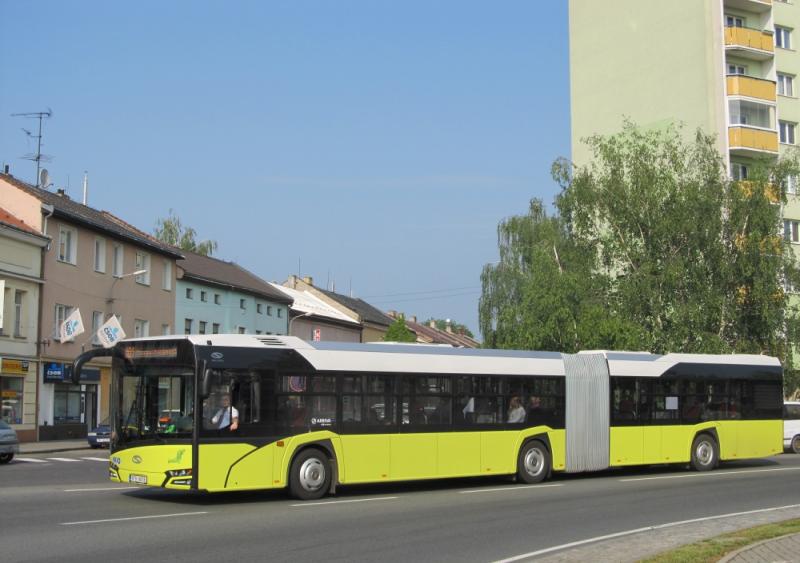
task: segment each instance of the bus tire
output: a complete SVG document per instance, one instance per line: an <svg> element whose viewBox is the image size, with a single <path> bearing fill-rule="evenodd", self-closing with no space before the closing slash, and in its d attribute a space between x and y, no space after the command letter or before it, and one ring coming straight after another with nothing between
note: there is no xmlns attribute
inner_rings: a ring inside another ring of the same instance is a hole
<svg viewBox="0 0 800 563"><path fill-rule="evenodd" d="M520 480L528 484L534 484L544 481L549 476L551 468L551 456L549 451L545 445L539 440L531 440L523 445L519 453L517 467L517 475Z"/></svg>
<svg viewBox="0 0 800 563"><path fill-rule="evenodd" d="M310 500L322 498L329 490L332 475L327 453L315 448L307 448L296 455L291 465L289 479L290 494L294 497L301 500Z"/></svg>
<svg viewBox="0 0 800 563"><path fill-rule="evenodd" d="M692 444L691 457L691 465L694 470L699 471L708 471L713 469L717 466L719 459L719 447L715 439L710 434L702 433L696 436Z"/></svg>
<svg viewBox="0 0 800 563"><path fill-rule="evenodd" d="M793 453L798 454L800 454L800 435L797 435L792 438L791 442L790 447Z"/></svg>

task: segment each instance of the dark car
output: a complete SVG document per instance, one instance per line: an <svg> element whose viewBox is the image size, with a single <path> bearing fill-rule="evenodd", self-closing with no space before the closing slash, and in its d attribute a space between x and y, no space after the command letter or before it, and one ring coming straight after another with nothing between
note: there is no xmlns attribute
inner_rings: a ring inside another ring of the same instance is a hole
<svg viewBox="0 0 800 563"><path fill-rule="evenodd" d="M111 432L111 428L108 420L106 419L94 428L87 434L88 445L93 448L109 447Z"/></svg>
<svg viewBox="0 0 800 563"><path fill-rule="evenodd" d="M19 451L19 441L15 430L9 426L6 422L0 420L0 464L5 464L10 462Z"/></svg>

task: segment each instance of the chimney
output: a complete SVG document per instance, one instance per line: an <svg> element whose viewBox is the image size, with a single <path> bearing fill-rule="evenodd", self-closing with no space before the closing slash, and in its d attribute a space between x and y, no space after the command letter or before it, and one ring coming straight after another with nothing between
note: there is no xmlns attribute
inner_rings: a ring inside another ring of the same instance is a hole
<svg viewBox="0 0 800 563"><path fill-rule="evenodd" d="M431 319L429 322L430 329L431 328L437 328L436 325L436 323L434 319Z"/></svg>
<svg viewBox="0 0 800 563"><path fill-rule="evenodd" d="M410 322L416 323L417 321L417 317L414 315L409 317Z"/></svg>
<svg viewBox="0 0 800 563"><path fill-rule="evenodd" d="M313 278L310 276L306 276L302 278L302 281L307 284L313 286Z"/></svg>
<svg viewBox="0 0 800 563"><path fill-rule="evenodd" d="M297 276L295 275L289 275L288 279L287 280L287 287L294 289L296 289L297 283Z"/></svg>
<svg viewBox="0 0 800 563"><path fill-rule="evenodd" d="M4 173L7 175L11 174L10 173L10 168L8 164L4 165Z"/></svg>
<svg viewBox="0 0 800 563"><path fill-rule="evenodd" d="M83 205L87 205L88 197L88 172L86 171L84 172L83 187Z"/></svg>
<svg viewBox="0 0 800 563"><path fill-rule="evenodd" d="M451 333L453 332L451 323L450 319L446 319L446 326L445 328L446 332Z"/></svg>
<svg viewBox="0 0 800 563"><path fill-rule="evenodd" d="M388 316L394 319L397 318L397 311L393 310L389 310L387 313Z"/></svg>
<svg viewBox="0 0 800 563"><path fill-rule="evenodd" d="M58 194L56 195L63 197L67 197L64 188L58 188L56 193Z"/></svg>

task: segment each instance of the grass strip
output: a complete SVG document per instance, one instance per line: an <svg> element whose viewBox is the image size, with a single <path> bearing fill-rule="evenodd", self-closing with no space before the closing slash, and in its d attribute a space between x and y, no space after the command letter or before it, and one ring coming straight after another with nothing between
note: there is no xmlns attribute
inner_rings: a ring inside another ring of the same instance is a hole
<svg viewBox="0 0 800 563"><path fill-rule="evenodd" d="M800 519L792 519L785 521L763 525L726 534L677 548L640 561L640 563L714 563L729 553L750 544L800 531Z"/></svg>

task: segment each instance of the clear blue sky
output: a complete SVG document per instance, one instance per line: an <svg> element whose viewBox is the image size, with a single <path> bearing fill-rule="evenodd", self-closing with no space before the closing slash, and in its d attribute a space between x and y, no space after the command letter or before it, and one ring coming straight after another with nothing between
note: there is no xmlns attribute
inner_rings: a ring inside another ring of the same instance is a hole
<svg viewBox="0 0 800 563"><path fill-rule="evenodd" d="M432 1L94 2L0 1L0 158L19 177L32 182L36 165L19 157L36 149L21 130L35 124L8 114L52 108L54 117L45 123L44 153L54 156L47 166L57 187L69 185L72 198L80 198L83 170L90 174L90 206L109 210L148 232L171 208L202 237L218 240L217 257L236 261L266 279L281 281L299 268L324 288L330 273L338 291L357 295L385 310L392 308L423 319L431 316L464 322L477 334L481 268L497 259L496 226L503 217L524 212L532 196L551 203L557 190L548 173L555 157L569 156L568 26L566 1Z"/></svg>

